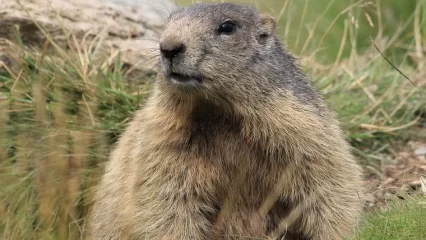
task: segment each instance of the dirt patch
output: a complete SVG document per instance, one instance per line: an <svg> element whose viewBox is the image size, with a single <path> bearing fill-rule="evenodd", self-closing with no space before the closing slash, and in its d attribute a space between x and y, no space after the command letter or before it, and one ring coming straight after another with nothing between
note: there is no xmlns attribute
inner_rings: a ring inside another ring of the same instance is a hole
<svg viewBox="0 0 426 240"><path fill-rule="evenodd" d="M386 163L376 172L369 175L366 180L366 184L368 189L368 193L366 197L365 209L369 210L378 206L383 206L391 198L397 197L403 199L408 194L422 193L426 194L426 190L425 186L426 182L426 141L412 141L395 153L394 162Z"/></svg>

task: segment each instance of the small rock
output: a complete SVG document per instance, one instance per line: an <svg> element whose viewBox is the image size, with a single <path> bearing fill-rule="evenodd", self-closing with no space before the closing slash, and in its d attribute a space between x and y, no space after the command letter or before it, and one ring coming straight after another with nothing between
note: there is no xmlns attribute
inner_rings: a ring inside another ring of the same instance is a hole
<svg viewBox="0 0 426 240"><path fill-rule="evenodd" d="M421 147L417 149L416 149L414 153L416 154L414 155L421 156L426 156L426 147Z"/></svg>

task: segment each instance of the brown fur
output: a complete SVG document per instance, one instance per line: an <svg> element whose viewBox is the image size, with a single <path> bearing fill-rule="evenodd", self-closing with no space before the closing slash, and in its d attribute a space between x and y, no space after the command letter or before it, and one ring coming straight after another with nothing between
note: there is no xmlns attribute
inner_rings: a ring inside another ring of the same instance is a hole
<svg viewBox="0 0 426 240"><path fill-rule="evenodd" d="M258 13L250 7L233 4L198 4L173 13L160 41L162 48L172 48L180 44L185 44L185 50L174 58L173 63L162 57L163 70L159 72L152 95L144 108L138 112L119 141L100 184L91 222L94 239L255 239L264 238L333 240L350 237L361 210L361 170L352 156L336 119L310 85L310 81L299 69L294 58L284 50L275 34L275 20ZM237 30L230 34L219 34L216 30L226 18L237 21ZM170 71L199 78L199 82L177 83L170 81Z"/></svg>

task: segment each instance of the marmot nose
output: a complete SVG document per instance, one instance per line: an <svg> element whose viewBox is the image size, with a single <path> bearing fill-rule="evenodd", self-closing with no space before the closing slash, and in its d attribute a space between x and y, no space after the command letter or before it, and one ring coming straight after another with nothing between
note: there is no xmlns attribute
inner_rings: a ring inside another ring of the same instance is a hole
<svg viewBox="0 0 426 240"><path fill-rule="evenodd" d="M177 56L185 51L185 47L184 44L177 44L171 45L161 44L160 47L161 54L166 58L171 60L173 58Z"/></svg>

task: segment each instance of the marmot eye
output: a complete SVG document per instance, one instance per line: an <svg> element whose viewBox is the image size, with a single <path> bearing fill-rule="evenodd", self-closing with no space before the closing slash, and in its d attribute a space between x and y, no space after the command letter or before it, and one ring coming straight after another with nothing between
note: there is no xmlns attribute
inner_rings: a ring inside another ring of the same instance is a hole
<svg viewBox="0 0 426 240"><path fill-rule="evenodd" d="M227 20L221 24L218 31L219 33L223 33L227 34L232 33L235 29L235 23L231 20Z"/></svg>

